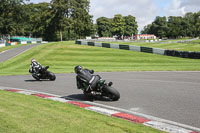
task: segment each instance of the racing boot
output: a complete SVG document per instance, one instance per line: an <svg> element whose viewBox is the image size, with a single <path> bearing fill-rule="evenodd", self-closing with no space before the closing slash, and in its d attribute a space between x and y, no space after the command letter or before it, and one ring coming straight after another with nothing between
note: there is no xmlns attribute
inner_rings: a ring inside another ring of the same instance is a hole
<svg viewBox="0 0 200 133"><path fill-rule="evenodd" d="M112 86L113 84L114 83L110 82L109 81L108 86Z"/></svg>

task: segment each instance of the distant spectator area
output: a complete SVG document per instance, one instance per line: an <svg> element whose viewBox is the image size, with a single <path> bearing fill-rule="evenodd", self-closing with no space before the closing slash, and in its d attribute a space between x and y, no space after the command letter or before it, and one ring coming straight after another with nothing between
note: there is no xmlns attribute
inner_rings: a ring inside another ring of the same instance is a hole
<svg viewBox="0 0 200 133"><path fill-rule="evenodd" d="M156 39L156 36L152 34L139 34L137 35L136 36L136 40L150 39Z"/></svg>

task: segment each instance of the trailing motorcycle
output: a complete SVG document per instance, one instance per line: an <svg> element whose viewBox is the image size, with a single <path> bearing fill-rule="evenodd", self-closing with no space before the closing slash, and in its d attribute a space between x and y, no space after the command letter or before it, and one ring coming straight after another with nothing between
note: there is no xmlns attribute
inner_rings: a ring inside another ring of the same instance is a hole
<svg viewBox="0 0 200 133"><path fill-rule="evenodd" d="M115 101L119 100L120 96L120 93L114 88L110 86L112 86L112 82L106 83L105 80L101 79L97 76L96 75L93 85L88 85L90 86L86 89L89 89L89 92L88 90L84 91L84 95L87 97L88 97L92 99L99 97L103 97L108 98L113 101Z"/></svg>
<svg viewBox="0 0 200 133"><path fill-rule="evenodd" d="M50 66L46 66L42 68L39 72L40 73L35 74L37 73L31 73L33 78L37 79L35 80L45 79L49 80L54 81L56 78L55 74L47 70L49 67Z"/></svg>

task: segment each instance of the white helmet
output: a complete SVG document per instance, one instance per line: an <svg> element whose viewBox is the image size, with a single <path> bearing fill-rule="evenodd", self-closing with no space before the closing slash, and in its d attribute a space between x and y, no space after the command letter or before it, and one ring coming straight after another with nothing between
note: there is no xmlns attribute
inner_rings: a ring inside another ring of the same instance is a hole
<svg viewBox="0 0 200 133"><path fill-rule="evenodd" d="M34 59L33 57L31 60L31 63L36 61L35 57Z"/></svg>

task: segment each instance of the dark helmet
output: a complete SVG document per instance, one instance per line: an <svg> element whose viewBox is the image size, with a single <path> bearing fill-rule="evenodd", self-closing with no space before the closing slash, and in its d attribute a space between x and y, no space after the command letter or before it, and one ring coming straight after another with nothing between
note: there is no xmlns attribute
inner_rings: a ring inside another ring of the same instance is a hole
<svg viewBox="0 0 200 133"><path fill-rule="evenodd" d="M75 73L79 73L82 69L82 66L78 65L74 68Z"/></svg>

